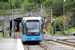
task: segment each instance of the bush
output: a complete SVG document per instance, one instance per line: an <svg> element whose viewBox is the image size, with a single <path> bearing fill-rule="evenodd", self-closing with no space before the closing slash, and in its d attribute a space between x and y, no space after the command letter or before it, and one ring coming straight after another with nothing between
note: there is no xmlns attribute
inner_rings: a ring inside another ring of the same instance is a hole
<svg viewBox="0 0 75 50"><path fill-rule="evenodd" d="M4 2L2 2L4 1L0 2L0 9L3 9L3 6Z"/></svg>
<svg viewBox="0 0 75 50"><path fill-rule="evenodd" d="M36 3L34 2L28 2L28 0L25 0L22 5L22 8L24 8L24 10L28 10L28 11L32 9L32 7L36 6Z"/></svg>
<svg viewBox="0 0 75 50"><path fill-rule="evenodd" d="M0 1L0 9L8 9L9 7L8 8L8 3L6 1L4 4L3 0L1 3Z"/></svg>
<svg viewBox="0 0 75 50"><path fill-rule="evenodd" d="M53 36L66 36L66 34L62 33L57 33Z"/></svg>
<svg viewBox="0 0 75 50"><path fill-rule="evenodd" d="M8 9L9 7L8 8L8 3L7 2L3 5L3 9Z"/></svg>
<svg viewBox="0 0 75 50"><path fill-rule="evenodd" d="M48 34L52 35L51 34L51 23L49 23L48 27L47 25Z"/></svg>
<svg viewBox="0 0 75 50"><path fill-rule="evenodd" d="M1 34L2 38L4 38L3 33L2 31Z"/></svg>
<svg viewBox="0 0 75 50"><path fill-rule="evenodd" d="M2 38L8 38L9 36L8 37L9 31L8 29L8 32L5 28L4 30L4 35L3 37L3 32L1 32L1 34ZM5 36L6 37L4 37L4 36Z"/></svg>
<svg viewBox="0 0 75 50"><path fill-rule="evenodd" d="M2 20L0 20L0 26L2 26Z"/></svg>
<svg viewBox="0 0 75 50"><path fill-rule="evenodd" d="M67 30L71 28L71 25L67 25L66 28Z"/></svg>
<svg viewBox="0 0 75 50"><path fill-rule="evenodd" d="M70 34L70 33L75 31L75 29L73 28L70 29L65 31L66 34Z"/></svg>

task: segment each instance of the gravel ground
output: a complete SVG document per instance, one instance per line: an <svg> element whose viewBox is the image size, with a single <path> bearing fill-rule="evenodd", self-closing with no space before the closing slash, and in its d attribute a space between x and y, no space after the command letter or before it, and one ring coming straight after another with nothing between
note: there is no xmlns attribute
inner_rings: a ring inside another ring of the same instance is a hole
<svg viewBox="0 0 75 50"><path fill-rule="evenodd" d="M30 49L31 50L45 50L42 48L38 45L28 45ZM27 50L26 46L24 45L25 50Z"/></svg>
<svg viewBox="0 0 75 50"><path fill-rule="evenodd" d="M74 50L74 49L67 47L63 45L56 44L51 42L48 43L43 41L42 43L45 45L46 45L52 50Z"/></svg>
<svg viewBox="0 0 75 50"><path fill-rule="evenodd" d="M29 46L31 49L32 50L45 50L42 48L38 45L34 45L32 46L33 45Z"/></svg>
<svg viewBox="0 0 75 50"><path fill-rule="evenodd" d="M69 47L61 44L57 44L53 42L49 41L45 42L46 41L43 41L39 43L47 46L49 46L47 47L51 50L74 50L74 48ZM32 45L27 45L29 46L31 50L45 50L39 46L39 44L36 45L36 44ZM27 50L26 46L25 45L25 50ZM47 42L48 42L48 43L47 44Z"/></svg>

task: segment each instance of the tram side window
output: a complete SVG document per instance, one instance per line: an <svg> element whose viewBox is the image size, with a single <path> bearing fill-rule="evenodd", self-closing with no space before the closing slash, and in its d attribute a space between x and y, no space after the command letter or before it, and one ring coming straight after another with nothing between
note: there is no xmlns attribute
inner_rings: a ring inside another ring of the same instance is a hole
<svg viewBox="0 0 75 50"><path fill-rule="evenodd" d="M24 32L24 26L23 24L22 30L22 34L26 34Z"/></svg>

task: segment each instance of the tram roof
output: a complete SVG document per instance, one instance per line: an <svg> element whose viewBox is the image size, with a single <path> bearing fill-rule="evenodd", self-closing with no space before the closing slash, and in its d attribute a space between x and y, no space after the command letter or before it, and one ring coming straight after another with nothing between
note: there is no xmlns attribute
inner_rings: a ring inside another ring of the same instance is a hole
<svg viewBox="0 0 75 50"><path fill-rule="evenodd" d="M26 20L24 21L31 20L42 20L42 17L23 17L22 21L23 20Z"/></svg>

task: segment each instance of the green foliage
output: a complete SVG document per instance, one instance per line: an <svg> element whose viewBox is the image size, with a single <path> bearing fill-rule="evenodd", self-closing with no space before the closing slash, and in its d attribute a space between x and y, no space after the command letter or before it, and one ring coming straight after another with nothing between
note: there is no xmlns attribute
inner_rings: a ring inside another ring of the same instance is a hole
<svg viewBox="0 0 75 50"><path fill-rule="evenodd" d="M63 31L64 26L63 22L64 24L64 20L61 16L60 18L56 18L56 30L59 31Z"/></svg>
<svg viewBox="0 0 75 50"><path fill-rule="evenodd" d="M0 15L3 15L1 14L6 15L12 14L12 12L8 10L0 10Z"/></svg>
<svg viewBox="0 0 75 50"><path fill-rule="evenodd" d="M21 6L22 1L20 0L13 0L15 1L11 0L8 0L9 4L9 7L12 8L12 4L14 8L20 8Z"/></svg>
<svg viewBox="0 0 75 50"><path fill-rule="evenodd" d="M45 7L51 7L52 3L52 0L46 0L46 1L42 3Z"/></svg>
<svg viewBox="0 0 75 50"><path fill-rule="evenodd" d="M3 9L8 9L9 7L8 8L8 3L6 2L5 4L4 2Z"/></svg>
<svg viewBox="0 0 75 50"><path fill-rule="evenodd" d="M4 28L5 38L8 38L9 31L8 31L5 29Z"/></svg>
<svg viewBox="0 0 75 50"><path fill-rule="evenodd" d="M24 10L29 10L37 4L35 2L31 2L31 3L27 1L29 0L25 0L23 3L22 8L24 8Z"/></svg>
<svg viewBox="0 0 75 50"><path fill-rule="evenodd" d="M9 7L8 8L8 3L6 1L4 4L3 0L1 3L0 1L0 9L8 9Z"/></svg>
<svg viewBox="0 0 75 50"><path fill-rule="evenodd" d="M49 7L49 8L53 7L53 16L59 16L63 14L63 0L46 0L46 1L42 3L46 8ZM50 11L49 12L50 14Z"/></svg>
<svg viewBox="0 0 75 50"><path fill-rule="evenodd" d="M2 24L2 20L0 20L0 27Z"/></svg>
<svg viewBox="0 0 75 50"><path fill-rule="evenodd" d="M61 16L60 18L55 18L57 19L53 21L53 32L55 35L55 25L56 27L56 31L63 31L64 27L64 26L63 22L64 24L64 20ZM49 23L49 25L47 27L48 32L51 36L51 23Z"/></svg>
<svg viewBox="0 0 75 50"><path fill-rule="evenodd" d="M65 31L66 34L70 34L71 32L75 32L75 29L73 28L70 29Z"/></svg>
<svg viewBox="0 0 75 50"><path fill-rule="evenodd" d="M12 7L12 0L8 0L9 6L11 9Z"/></svg>
<svg viewBox="0 0 75 50"><path fill-rule="evenodd" d="M0 9L3 9L3 6L4 2L2 2L4 1L0 2Z"/></svg>
<svg viewBox="0 0 75 50"><path fill-rule="evenodd" d="M51 23L49 23L48 27L47 25L48 34L52 35L51 34Z"/></svg>
<svg viewBox="0 0 75 50"><path fill-rule="evenodd" d="M8 38L9 36L8 37L9 31L8 29L8 32L5 28L4 30L4 35L3 37L3 32L1 32L2 39L3 38Z"/></svg>
<svg viewBox="0 0 75 50"><path fill-rule="evenodd" d="M20 8L21 4L21 0L15 0L14 3L16 5L13 5L17 8Z"/></svg>
<svg viewBox="0 0 75 50"><path fill-rule="evenodd" d="M59 17L57 16L63 15L63 0L58 0L60 1L54 0L53 5L53 15Z"/></svg>
<svg viewBox="0 0 75 50"><path fill-rule="evenodd" d="M72 17L71 15L70 19L72 22L72 26L75 27L75 10L72 14Z"/></svg>
<svg viewBox="0 0 75 50"><path fill-rule="evenodd" d="M57 33L53 36L66 36L66 34L62 33Z"/></svg>
<svg viewBox="0 0 75 50"><path fill-rule="evenodd" d="M66 0L65 4L66 10L70 12L71 11L75 10L74 7L75 9L75 0L71 1L73 0Z"/></svg>
<svg viewBox="0 0 75 50"><path fill-rule="evenodd" d="M66 27L66 31L67 30L71 28L71 25L67 25Z"/></svg>
<svg viewBox="0 0 75 50"><path fill-rule="evenodd" d="M2 38L4 38L3 33L2 31L1 34Z"/></svg>

